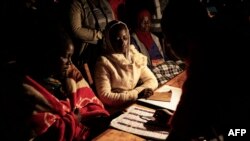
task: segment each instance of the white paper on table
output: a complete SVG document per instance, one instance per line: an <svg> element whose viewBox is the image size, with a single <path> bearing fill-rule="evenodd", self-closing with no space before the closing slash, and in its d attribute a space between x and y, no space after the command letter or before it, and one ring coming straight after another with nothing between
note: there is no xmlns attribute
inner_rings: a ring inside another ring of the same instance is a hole
<svg viewBox="0 0 250 141"><path fill-rule="evenodd" d="M163 85L163 86L156 90L156 92L167 92L171 90L172 92L171 98L170 102L160 101L144 99L143 98L139 99L138 100L138 101L143 102L154 105L155 106L157 106L163 108L169 109L173 111L175 111L180 99L182 93L182 89L180 88L175 87L167 85Z"/></svg>
<svg viewBox="0 0 250 141"><path fill-rule="evenodd" d="M149 121L140 117L144 116L142 117L153 117L153 115L155 112L155 110L151 109L147 109L139 107L135 105L133 106L132 106L124 113L111 121L110 126L124 131L138 135L156 140L166 140L169 134L168 129L154 125L150 126L152 127L146 127L144 124Z"/></svg>

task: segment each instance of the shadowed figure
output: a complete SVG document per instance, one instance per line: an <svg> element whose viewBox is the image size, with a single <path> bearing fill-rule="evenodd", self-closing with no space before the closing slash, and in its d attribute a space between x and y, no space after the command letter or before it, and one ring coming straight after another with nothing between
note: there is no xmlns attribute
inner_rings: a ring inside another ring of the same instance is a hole
<svg viewBox="0 0 250 141"><path fill-rule="evenodd" d="M188 1L182 0L170 0L163 14L162 23L162 28L167 39L177 54L186 60L187 70L187 79L183 86L183 93L178 106L173 116L169 122L171 129L170 135L167 140L172 141L180 140L183 141L188 141L196 139L217 140L231 139L233 137L228 137L229 130L237 128L247 129L246 123L249 118L249 100L246 96L249 90L248 85L244 80L249 80L249 69L246 67L248 55L246 48L249 47L249 23L247 11L244 4L239 1L228 1L220 4L225 6L218 10L216 17L212 19L208 17L206 8L201 4L199 0L192 0ZM236 140L246 140L246 136L236 138Z"/></svg>

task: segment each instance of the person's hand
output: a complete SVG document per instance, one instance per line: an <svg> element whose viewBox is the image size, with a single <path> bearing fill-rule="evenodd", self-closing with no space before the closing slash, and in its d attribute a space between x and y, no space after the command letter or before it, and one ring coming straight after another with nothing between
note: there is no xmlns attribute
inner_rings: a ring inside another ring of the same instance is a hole
<svg viewBox="0 0 250 141"><path fill-rule="evenodd" d="M103 37L103 33L100 31L98 31L97 33L97 37L100 41Z"/></svg>
<svg viewBox="0 0 250 141"><path fill-rule="evenodd" d="M138 98L147 98L151 96L152 94L153 96L153 90L150 88L146 88L138 94Z"/></svg>
<svg viewBox="0 0 250 141"><path fill-rule="evenodd" d="M155 117L155 119L163 123L167 123L169 120L173 115L174 114L170 111L166 109L156 109L155 113L154 113L153 117Z"/></svg>

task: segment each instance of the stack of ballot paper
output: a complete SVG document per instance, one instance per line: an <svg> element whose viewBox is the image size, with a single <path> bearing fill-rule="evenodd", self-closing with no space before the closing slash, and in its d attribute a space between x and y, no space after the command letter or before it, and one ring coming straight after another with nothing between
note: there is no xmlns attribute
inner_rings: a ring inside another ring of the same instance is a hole
<svg viewBox="0 0 250 141"><path fill-rule="evenodd" d="M158 126L153 124L147 124L151 117L152 119L155 112L155 110L151 109L143 108L136 105L133 105L124 113L111 121L111 127L113 127L121 130L148 138L155 140L166 140L168 136L169 133L167 127Z"/></svg>

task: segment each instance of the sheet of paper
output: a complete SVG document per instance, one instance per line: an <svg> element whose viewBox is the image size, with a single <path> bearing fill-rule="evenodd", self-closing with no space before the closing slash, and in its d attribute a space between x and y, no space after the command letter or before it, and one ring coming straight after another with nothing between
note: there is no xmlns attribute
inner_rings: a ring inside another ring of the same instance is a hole
<svg viewBox="0 0 250 141"><path fill-rule="evenodd" d="M154 94L148 98L146 99L150 100L154 100L161 101L170 102L172 93L171 89L170 91L164 92L154 92Z"/></svg>
<svg viewBox="0 0 250 141"><path fill-rule="evenodd" d="M163 86L156 90L156 92L164 92L164 91L166 92L171 90L172 93L171 98L169 102L163 101L154 100L146 99L138 99L138 101L143 102L157 106L163 108L169 109L173 111L175 111L180 99L182 93L182 89L175 87L174 87L167 85L163 85Z"/></svg>
<svg viewBox="0 0 250 141"><path fill-rule="evenodd" d="M147 109L139 107L135 105L133 106L132 106L123 114L112 120L110 125L115 128L131 133L145 137L153 139L162 140L166 140L166 137L167 139L169 133L166 128L160 127L154 125L150 126L145 126L145 123L149 121L144 118L141 117L153 117L155 110L151 109Z"/></svg>

